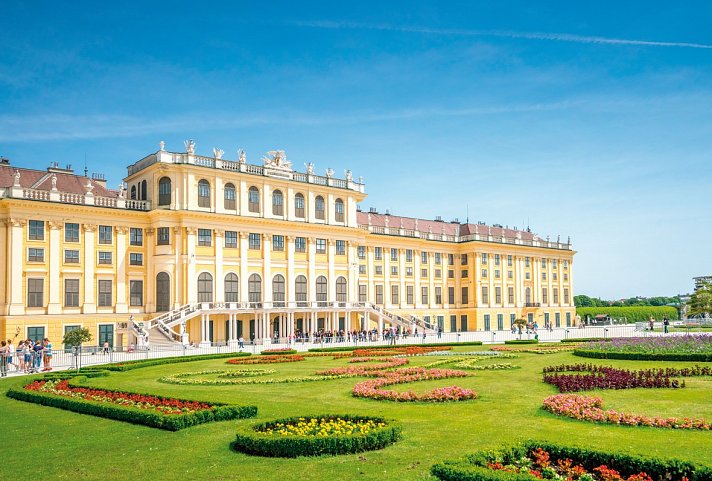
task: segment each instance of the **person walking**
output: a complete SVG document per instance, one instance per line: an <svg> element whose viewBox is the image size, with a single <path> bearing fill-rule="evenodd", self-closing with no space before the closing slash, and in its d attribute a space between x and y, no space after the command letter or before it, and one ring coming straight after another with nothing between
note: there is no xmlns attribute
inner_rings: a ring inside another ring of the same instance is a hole
<svg viewBox="0 0 712 481"><path fill-rule="evenodd" d="M663 321L663 323L664 333L668 334L669 324L670 324L668 319L666 316Z"/></svg>
<svg viewBox="0 0 712 481"><path fill-rule="evenodd" d="M8 350L6 341L0 341L0 377L6 377L8 368Z"/></svg>
<svg viewBox="0 0 712 481"><path fill-rule="evenodd" d="M52 371L51 363L53 355L52 344L48 338L45 338L44 341L44 358L43 356L44 367L43 371Z"/></svg>

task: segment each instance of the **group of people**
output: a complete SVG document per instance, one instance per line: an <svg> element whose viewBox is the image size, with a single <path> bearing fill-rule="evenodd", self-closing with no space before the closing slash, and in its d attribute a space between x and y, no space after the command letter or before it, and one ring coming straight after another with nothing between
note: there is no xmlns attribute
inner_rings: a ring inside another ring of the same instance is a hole
<svg viewBox="0 0 712 481"><path fill-rule="evenodd" d="M51 364L53 355L53 345L47 337L42 340L37 340L33 342L31 339L23 340L15 346L12 339L0 341L0 377L6 377L11 366L15 368L15 372L32 373L41 371L48 371L52 370Z"/></svg>
<svg viewBox="0 0 712 481"><path fill-rule="evenodd" d="M366 342L377 341L381 339L388 340L394 343L397 339L401 338L405 339L411 336L419 337L418 328L413 332L409 329L402 329L400 326L396 328L392 327L383 329L380 333L376 328L369 330L341 330L329 331L321 329L312 333L309 332L297 331L295 335L289 337L289 342L335 343L344 342ZM279 338L278 333L275 333L275 342L278 342ZM425 331L422 336L425 337Z"/></svg>

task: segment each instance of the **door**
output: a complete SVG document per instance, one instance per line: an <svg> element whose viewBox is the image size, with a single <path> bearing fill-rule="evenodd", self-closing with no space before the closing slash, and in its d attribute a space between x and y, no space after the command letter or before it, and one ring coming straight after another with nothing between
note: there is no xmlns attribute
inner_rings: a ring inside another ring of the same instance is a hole
<svg viewBox="0 0 712 481"><path fill-rule="evenodd" d="M170 310L170 278L168 274L163 271L156 276L156 312L165 312Z"/></svg>
<svg viewBox="0 0 712 481"><path fill-rule="evenodd" d="M98 345L103 347L104 343L107 342L112 349L114 346L114 326L111 324L101 324L98 326L99 332Z"/></svg>
<svg viewBox="0 0 712 481"><path fill-rule="evenodd" d="M214 343L214 322L213 320L209 320L209 341L212 343Z"/></svg>

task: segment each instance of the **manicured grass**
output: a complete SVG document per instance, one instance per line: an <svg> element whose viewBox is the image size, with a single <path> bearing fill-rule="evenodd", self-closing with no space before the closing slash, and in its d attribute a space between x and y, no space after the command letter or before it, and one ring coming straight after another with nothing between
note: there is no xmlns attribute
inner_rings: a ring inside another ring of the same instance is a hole
<svg viewBox="0 0 712 481"><path fill-rule="evenodd" d="M432 464L480 449L532 438L598 449L613 449L638 454L678 458L705 465L712 465L712 450L703 448L712 444L712 433L599 425L557 417L541 410L542 399L557 392L555 388L542 382L542 367L582 361L568 352L543 356L523 353L506 361L522 368L503 371L474 371L472 377L397 386L419 392L436 387L455 385L474 389L480 397L471 401L432 404L382 402L351 397L351 388L364 377L294 384L211 386L184 386L159 383L157 378L172 373L234 368L221 359L148 367L88 380L91 386L144 392L205 401L257 405L258 413L256 419L210 423L173 433L16 401L3 396L8 387L20 387L31 378L10 378L0 383L0 410L6 441L2 473L19 473L40 465L43 479L135 480L142 479L181 480L321 480L344 479L373 480L433 480L429 472ZM284 459L268 459L240 454L229 450L238 426L319 411L383 417L397 420L403 427L403 440L383 450L335 457ZM686 389L644 389L591 392L603 398L607 408L661 416L692 416L712 419L712 377L688 379ZM251 367L276 369L273 378L310 375L318 370L347 365L347 360L316 357L301 362ZM590 363L637 369L667 366L660 362L600 360L591 359ZM420 366L442 358L430 356L411 358L410 366ZM486 349L464 345L457 350L469 351ZM692 366L696 363L676 362L674 367ZM482 364L501 362L487 359Z"/></svg>

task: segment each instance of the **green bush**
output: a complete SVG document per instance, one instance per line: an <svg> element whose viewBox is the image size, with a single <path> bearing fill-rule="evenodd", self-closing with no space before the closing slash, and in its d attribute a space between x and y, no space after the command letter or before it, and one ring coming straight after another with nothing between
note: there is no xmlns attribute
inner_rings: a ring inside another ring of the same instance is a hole
<svg viewBox="0 0 712 481"><path fill-rule="evenodd" d="M536 478L529 474L508 472L485 468L488 462L498 461L505 465L515 462L528 455L537 448L541 448L549 453L551 462L555 463L559 460L571 459L576 464L580 464L589 472L601 465L605 465L620 472L624 478L644 471L655 480L671 480L678 481L685 477L692 481L712 481L712 469L680 460L645 457L609 451L600 451L539 441L527 441L521 444L497 451L481 451L467 456L463 459L438 463L432 467L431 473L439 479L445 481L531 481Z"/></svg>
<svg viewBox="0 0 712 481"><path fill-rule="evenodd" d="M712 354L708 353L649 353L627 352L616 352L599 350L575 349L572 354L581 357L600 359L630 360L649 361L680 361L703 362L712 362Z"/></svg>
<svg viewBox="0 0 712 481"><path fill-rule="evenodd" d="M95 416L172 431L175 431L199 424L210 422L251 417L256 415L258 409L254 406L244 406L228 405L220 403L211 403L215 408L211 410L203 410L185 414L175 415L167 415L157 412L81 399L54 395L50 393L17 389L11 389L5 394L9 397L18 400Z"/></svg>
<svg viewBox="0 0 712 481"><path fill-rule="evenodd" d="M525 344L523 345L530 344L537 344L539 343L538 339L524 339L520 340L505 340L504 343L507 344L515 344L513 345L521 344L519 345Z"/></svg>
<svg viewBox="0 0 712 481"><path fill-rule="evenodd" d="M402 428L393 421L387 421L381 418L349 415L320 415L316 416L301 416L301 418L333 418L337 417L349 421L358 421L369 420L386 423L385 427L373 429L365 434L317 437L319 436L276 436L260 434L258 431L274 426L276 422L287 423L298 422L300 417L282 419L256 425L244 425L240 427L235 440L231 444L231 448L236 451L258 456L292 458L303 456L338 455L381 449L399 440L402 435Z"/></svg>
<svg viewBox="0 0 712 481"><path fill-rule="evenodd" d="M264 355L290 355L297 354L297 350L293 349L268 349L263 351L259 354Z"/></svg>
<svg viewBox="0 0 712 481"><path fill-rule="evenodd" d="M101 370L122 372L145 367L169 364L207 360L250 356L251 353L242 352L232 353L225 353L190 356L179 356L154 359L136 360L115 363L111 364L91 366L81 369L82 372L91 371L103 371Z"/></svg>
<svg viewBox="0 0 712 481"><path fill-rule="evenodd" d="M310 352L346 352L361 349L387 349L410 347L444 347L467 346L479 346L483 345L483 341L473 341L469 342L449 343L430 343L408 344L370 346L367 342L357 346L345 346L329 348L312 348L307 351Z"/></svg>
<svg viewBox="0 0 712 481"><path fill-rule="evenodd" d="M626 318L628 322L643 322L648 321L651 316L657 320L662 320L665 316L669 319L678 319L678 312L675 307L667 306L632 306L630 307L580 307L576 309L576 314L585 320L586 314L592 318L598 315L609 315L614 318Z"/></svg>
<svg viewBox="0 0 712 481"><path fill-rule="evenodd" d="M587 338L581 338L563 339L559 342L564 343L575 343L592 342L596 342L600 341L605 342L610 342L612 338L603 338L589 337Z"/></svg>

